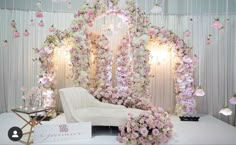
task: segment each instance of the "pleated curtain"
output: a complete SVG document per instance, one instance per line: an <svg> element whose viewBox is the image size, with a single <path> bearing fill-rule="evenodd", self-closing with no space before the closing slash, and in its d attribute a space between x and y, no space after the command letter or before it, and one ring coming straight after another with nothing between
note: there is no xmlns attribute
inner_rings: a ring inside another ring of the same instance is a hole
<svg viewBox="0 0 236 145"><path fill-rule="evenodd" d="M190 16L182 15L150 15L151 25L163 26L167 29L172 31L185 40L188 45L193 48L193 53L200 57L200 63L196 66L194 76L196 86L200 85L206 92L206 96L197 98L197 111L200 113L206 113L229 123L235 126L235 106L228 103L228 101L236 91L236 62L235 58L236 54L236 34L235 25L236 15L229 15L227 18L223 15L219 16L220 20L225 26L223 30L218 30L211 27L211 23L214 21L215 15L197 15L191 16L193 22L189 22ZM37 85L37 75L40 69L37 61L32 61L36 56L31 48L40 48L49 33L49 27L54 24L55 28L62 30L68 29L73 18L73 13L51 12L44 12L43 19L45 26L39 28L38 23L41 19L35 18L33 11L8 10L0 9L0 40L8 40L8 47L0 46L0 113L4 112L8 112L13 108L22 105L20 88L23 86L30 88ZM151 68L153 76L151 79L151 85L152 103L156 106L162 107L170 113L174 113L175 101L173 82L173 58L170 54L165 62L153 63ZM60 60L63 65L57 66L57 83L58 89L73 86L72 82L69 78L70 71L65 60ZM233 115L229 117L225 117L217 112L227 104L233 111ZM22 34L20 38L14 39L10 24L12 20L16 20L16 29ZM205 42L209 34L211 34L211 44L206 46ZM30 36L26 37L22 35L25 29L29 30ZM187 30L191 32L191 37L185 37L183 32ZM57 97L58 110L62 110L59 97ZM31 26L30 19L33 19L35 26ZM120 30L119 37L124 34L123 30ZM101 28L96 26L97 31L101 31ZM114 21L107 21L110 23L114 23ZM228 17L231 21L226 21ZM112 19L109 16L107 20ZM115 40L110 40L115 43ZM114 44L114 49L117 44Z"/></svg>

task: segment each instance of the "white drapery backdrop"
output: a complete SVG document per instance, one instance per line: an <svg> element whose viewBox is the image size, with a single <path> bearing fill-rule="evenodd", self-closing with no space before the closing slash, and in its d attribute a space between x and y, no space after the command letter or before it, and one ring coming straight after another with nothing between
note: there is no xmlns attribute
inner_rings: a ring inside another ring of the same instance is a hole
<svg viewBox="0 0 236 145"><path fill-rule="evenodd" d="M236 65L235 61L236 52L235 50L236 46L235 15L229 15L230 22L224 31L225 32L216 30L210 26L214 19L215 15L192 16L193 20L193 24L189 24L189 16L169 15L163 16L158 16L150 15L150 19L153 25L162 26L176 33L182 38L184 38L183 32L188 29L192 32L192 36L189 38L185 38L185 40L189 46L193 46L193 52L201 58L200 63L195 72L196 86L200 83L206 92L206 96L197 98L197 110L201 113L208 113L216 117L232 124L235 124L235 106L229 105L230 108L234 111L233 115L228 118L218 114L219 110L225 105L225 97L227 97L227 103L229 98L231 98L236 90L235 84L236 80ZM22 104L20 88L24 86L28 88L37 85L37 75L39 71L39 67L38 62L31 61L36 57L32 49L41 47L46 37L50 33L48 30L53 23L57 29L62 30L68 28L73 18L73 13L62 13L44 12L44 16L43 20L46 25L42 28L37 25L40 19L34 19L34 12L30 11L24 11L0 10L0 40L8 40L8 47L4 49L1 45L0 52L0 112L5 112ZM151 85L152 103L156 106L161 106L170 112L174 112L175 100L173 85L172 59L170 57L169 61L161 63L160 65L152 64L152 69L154 76L151 80ZM58 88L68 87L72 85L70 80L65 80L69 69L65 69L66 65L59 65L57 78L58 82ZM15 20L17 29L21 34L20 38L14 39L12 33L10 23L13 19ZM213 36L211 38L212 44L208 46L204 44L209 33ZM24 37L23 33L26 28L30 33L30 37ZM37 24L34 26L29 26L32 17ZM221 21L225 21L225 16L220 16ZM58 104L59 108L61 107L59 102Z"/></svg>

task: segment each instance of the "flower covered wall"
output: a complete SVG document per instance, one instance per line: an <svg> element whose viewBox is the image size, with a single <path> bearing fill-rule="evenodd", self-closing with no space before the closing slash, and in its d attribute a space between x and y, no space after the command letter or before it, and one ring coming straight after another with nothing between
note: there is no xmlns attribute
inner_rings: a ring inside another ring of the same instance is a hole
<svg viewBox="0 0 236 145"><path fill-rule="evenodd" d="M148 39L157 39L160 44L167 45L170 43L174 44L171 49L176 54L175 65L175 76L174 80L175 84L175 90L177 101L176 110L177 114L192 115L196 113L195 106L196 108L195 100L193 94L195 90L193 86L193 66L191 56L191 48L188 48L184 41L172 32L162 28L150 27L149 19L136 7L134 1L131 0L126 2L126 9L120 9L117 6L117 1L98 1L95 3L90 5L89 3L83 5L81 9L75 14L75 19L72 23L70 29L64 32L57 32L55 36L51 36L46 42L48 42L45 47L38 50L39 52L43 51L53 53L48 57L53 57L54 53L54 46L61 44L61 41L66 38L72 38L73 45L70 51L71 55L71 59L73 78L75 85L90 89L92 94L101 101L116 104L121 104L128 107L143 108L145 103L151 98L149 85L150 83L150 65L149 63L150 53L146 46ZM118 58L117 74L118 78L116 86L112 83L112 78L113 74L112 67L113 58L108 39L104 34L98 36L98 40L96 43L95 41L96 49L94 56L96 62L95 71L95 85L91 88L93 80L91 80L91 60L92 54L89 27L93 27L94 19L105 13L108 15L113 14L120 15L126 18L126 23L129 24L129 31L123 38L121 46L119 48ZM44 65L52 62L41 58L43 56L40 56L39 59L42 64L41 66L44 71L41 72L43 77L47 78L47 75L54 75L54 72L48 70L54 67L54 64L48 66L50 68L44 67ZM122 49L126 49L131 52L129 57Z"/></svg>

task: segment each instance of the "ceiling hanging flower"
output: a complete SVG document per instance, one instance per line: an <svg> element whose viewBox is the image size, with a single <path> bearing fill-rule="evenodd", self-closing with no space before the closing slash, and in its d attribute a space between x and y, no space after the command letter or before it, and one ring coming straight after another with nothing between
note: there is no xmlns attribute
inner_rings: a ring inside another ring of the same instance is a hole
<svg viewBox="0 0 236 145"><path fill-rule="evenodd" d="M14 35L14 38L19 38L20 37L20 33L16 30L13 35Z"/></svg>
<svg viewBox="0 0 236 145"><path fill-rule="evenodd" d="M36 4L37 7L41 9L42 5L42 2L40 1L39 0Z"/></svg>
<svg viewBox="0 0 236 145"><path fill-rule="evenodd" d="M219 113L225 115L225 116L229 116L232 115L232 110L226 106L224 108L219 111Z"/></svg>
<svg viewBox="0 0 236 145"><path fill-rule="evenodd" d="M30 22L29 26L30 25L31 26L35 26L35 23L33 19L31 19Z"/></svg>
<svg viewBox="0 0 236 145"><path fill-rule="evenodd" d="M2 44L2 45L4 48L8 46L8 41L6 40L4 40Z"/></svg>
<svg viewBox="0 0 236 145"><path fill-rule="evenodd" d="M236 94L234 94L234 95L229 101L231 104L236 105Z"/></svg>
<svg viewBox="0 0 236 145"><path fill-rule="evenodd" d="M43 16L43 14L41 10L37 10L35 13L35 16L38 18L42 18Z"/></svg>
<svg viewBox="0 0 236 145"><path fill-rule="evenodd" d="M72 8L72 3L70 2L68 2L67 8L70 9Z"/></svg>
<svg viewBox="0 0 236 145"><path fill-rule="evenodd" d="M218 29L222 27L222 25L218 17L217 19L214 19L216 20L212 23L212 27Z"/></svg>
<svg viewBox="0 0 236 145"><path fill-rule="evenodd" d="M44 23L42 19L38 24L40 27L44 27Z"/></svg>
<svg viewBox="0 0 236 145"><path fill-rule="evenodd" d="M24 36L28 37L30 34L27 29L26 29L24 33Z"/></svg>
<svg viewBox="0 0 236 145"><path fill-rule="evenodd" d="M162 13L162 8L159 4L155 4L151 10L151 13L158 14Z"/></svg>
<svg viewBox="0 0 236 145"><path fill-rule="evenodd" d="M210 39L212 35L210 34L209 33L207 40L206 41L206 45L210 45L211 43L211 39Z"/></svg>
<svg viewBox="0 0 236 145"><path fill-rule="evenodd" d="M49 32L55 32L55 28L54 25L51 25L50 29L49 27Z"/></svg>
<svg viewBox="0 0 236 145"><path fill-rule="evenodd" d="M199 97L204 96L205 96L205 93L203 89L199 86L195 91L194 95L197 96L201 96Z"/></svg>
<svg viewBox="0 0 236 145"><path fill-rule="evenodd" d="M190 37L191 35L191 34L190 30L186 30L184 33L185 38L186 37Z"/></svg>
<svg viewBox="0 0 236 145"><path fill-rule="evenodd" d="M14 26L15 28L16 24L15 20L12 20L10 24L13 28Z"/></svg>

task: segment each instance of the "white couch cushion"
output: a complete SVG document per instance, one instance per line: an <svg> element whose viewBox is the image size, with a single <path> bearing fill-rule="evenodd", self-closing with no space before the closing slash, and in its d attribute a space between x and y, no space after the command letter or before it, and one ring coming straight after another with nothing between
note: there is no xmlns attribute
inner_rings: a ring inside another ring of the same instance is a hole
<svg viewBox="0 0 236 145"><path fill-rule="evenodd" d="M121 109L111 108L101 108L93 107L89 107L87 108L82 108L75 111L76 116L74 116L76 120L83 121L81 122L86 122L91 121L93 126L119 126L125 124L128 119L129 115L128 115L129 113L133 115L135 117L139 115L143 110L136 109L130 108Z"/></svg>

